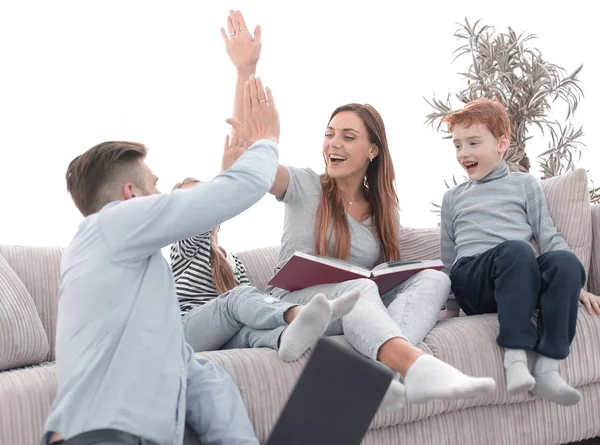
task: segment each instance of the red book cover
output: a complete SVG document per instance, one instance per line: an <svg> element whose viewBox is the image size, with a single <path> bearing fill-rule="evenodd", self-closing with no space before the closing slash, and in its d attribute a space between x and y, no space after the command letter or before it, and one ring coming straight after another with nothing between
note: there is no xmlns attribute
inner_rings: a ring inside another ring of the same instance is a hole
<svg viewBox="0 0 600 445"><path fill-rule="evenodd" d="M408 279L415 274L424 269L433 269L440 270L444 267L440 260L430 261L397 261L380 264L372 270L357 266L342 260L311 255L296 251L292 256L268 283L269 285L291 291L299 290L321 284L339 283L350 280L362 278L370 278L378 285L380 294L384 293Z"/></svg>

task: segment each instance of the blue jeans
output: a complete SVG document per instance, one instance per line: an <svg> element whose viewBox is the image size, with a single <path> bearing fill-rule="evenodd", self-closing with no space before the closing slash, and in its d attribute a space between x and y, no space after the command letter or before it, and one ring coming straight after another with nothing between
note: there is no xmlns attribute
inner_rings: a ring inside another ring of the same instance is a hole
<svg viewBox="0 0 600 445"><path fill-rule="evenodd" d="M568 251L552 251L536 257L531 244L521 241L509 241L474 257L464 257L455 262L450 275L453 292L460 306L467 315L497 312L500 326L497 341L499 346L512 349L532 349L542 355L555 359L563 359L568 356L570 345L575 335L579 295L585 283L585 270L576 256ZM532 319L535 309L539 309L536 332Z"/></svg>
<svg viewBox="0 0 600 445"><path fill-rule="evenodd" d="M218 350L236 334L242 327L247 326L251 328L261 330L264 334L246 347L270 347L277 350L279 336L287 325L284 319L285 312L297 304L284 302L264 294L252 286L238 286L207 303L193 309L183 317L182 321L185 338L195 352Z"/></svg>

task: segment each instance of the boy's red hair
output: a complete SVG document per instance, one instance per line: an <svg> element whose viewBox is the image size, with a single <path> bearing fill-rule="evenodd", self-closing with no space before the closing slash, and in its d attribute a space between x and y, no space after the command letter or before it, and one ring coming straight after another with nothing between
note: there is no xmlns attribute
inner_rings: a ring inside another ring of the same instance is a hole
<svg viewBox="0 0 600 445"><path fill-rule="evenodd" d="M483 97L467 103L465 107L461 110L443 118L442 122L447 123L450 131L454 130L455 125L459 125L468 128L474 124L484 124L496 139L500 139L501 136L505 136L510 142L510 121L505 107L497 100Z"/></svg>

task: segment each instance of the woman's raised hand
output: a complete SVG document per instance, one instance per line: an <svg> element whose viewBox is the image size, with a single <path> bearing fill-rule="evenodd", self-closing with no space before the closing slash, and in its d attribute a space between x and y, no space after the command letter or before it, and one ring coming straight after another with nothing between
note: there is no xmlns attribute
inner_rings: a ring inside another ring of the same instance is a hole
<svg viewBox="0 0 600 445"><path fill-rule="evenodd" d="M251 70L254 72L259 59L262 45L261 42L261 29L258 25L254 31L254 36L250 33L243 16L241 12L231 10L230 14L227 18L227 32L221 27L221 32L226 48L228 55L238 71Z"/></svg>

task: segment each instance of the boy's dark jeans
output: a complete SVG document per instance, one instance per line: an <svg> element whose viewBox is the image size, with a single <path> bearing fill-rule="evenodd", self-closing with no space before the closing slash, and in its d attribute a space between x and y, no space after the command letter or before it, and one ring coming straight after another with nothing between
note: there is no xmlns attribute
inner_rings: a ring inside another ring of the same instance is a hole
<svg viewBox="0 0 600 445"><path fill-rule="evenodd" d="M542 355L556 359L565 359L569 353L569 347L575 335L579 294L585 283L585 270L576 256L568 251L552 251L536 257L531 245L522 241L509 241L474 257L463 257L454 264L450 275L453 293L464 312L469 315L497 312L500 326L497 342L499 346L512 349L532 349ZM532 319L535 309L539 309L536 332Z"/></svg>

